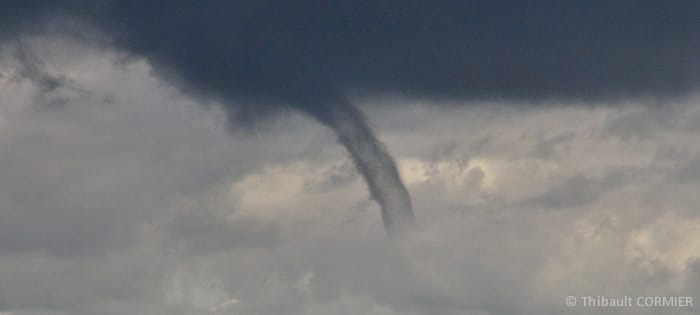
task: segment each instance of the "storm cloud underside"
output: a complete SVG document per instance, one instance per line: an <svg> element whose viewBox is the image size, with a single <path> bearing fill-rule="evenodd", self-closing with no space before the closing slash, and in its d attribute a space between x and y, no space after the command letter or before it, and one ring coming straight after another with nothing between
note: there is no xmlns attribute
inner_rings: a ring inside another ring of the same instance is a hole
<svg viewBox="0 0 700 315"><path fill-rule="evenodd" d="M521 99L564 98L592 99L671 95L687 92L698 83L698 35L700 31L695 14L700 8L696 1L615 1L560 2L532 1L519 3L484 1L294 1L213 1L202 3L172 1L167 6L157 1L57 1L6 1L3 22L18 27L36 26L34 18L61 15L82 18L116 36L120 46L152 60L183 78L186 83L204 91L227 97L236 97L238 107L245 98L256 100L246 108L251 111L262 111L263 107L285 105L294 96L314 96L334 88L341 92L371 93L396 93L420 97Z"/></svg>

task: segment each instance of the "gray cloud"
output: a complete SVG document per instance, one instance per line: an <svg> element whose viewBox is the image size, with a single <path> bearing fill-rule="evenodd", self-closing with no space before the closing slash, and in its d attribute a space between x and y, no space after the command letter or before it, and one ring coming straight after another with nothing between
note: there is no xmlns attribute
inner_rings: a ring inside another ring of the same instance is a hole
<svg viewBox="0 0 700 315"><path fill-rule="evenodd" d="M695 98L676 103L672 123L647 124L666 121L662 112L648 106L600 107L552 105L546 110L493 103L464 106L429 106L405 99L359 99L388 146L392 147L408 189L413 193L419 226L415 234L400 242L388 240L383 232L377 209L357 176L348 171L349 162L331 135L299 116L280 117L245 133L228 133L216 102L205 108L154 76L147 60L119 60L118 53L106 48L90 48L69 38L27 38L25 46L47 73L61 74L90 95L75 94L61 107L34 106L48 94L33 80L11 79L21 66L9 48L0 60L0 93L3 97L0 118L0 311L15 315L110 314L470 314L583 314L589 311L564 307L565 295L697 294L697 261L700 256L697 181L679 179L680 174L694 174L699 149L694 122L700 112ZM643 314L675 313L692 310L633 310ZM647 119L619 119L637 114ZM622 136L630 129L635 137ZM638 133L639 123L648 128Z"/></svg>
<svg viewBox="0 0 700 315"><path fill-rule="evenodd" d="M344 98L349 94L374 95L401 94L439 99L475 100L490 99L529 101L582 99L588 101L655 98L677 98L693 91L698 82L698 61L695 54L698 29L691 13L698 7L694 1L680 1L671 6L660 6L651 2L626 1L612 5L605 2L589 2L585 4L494 4L488 0L465 4L459 1L418 2L343 2L332 5L310 1L294 4L283 2L192 3L178 0L165 7L158 2L130 1L106 1L95 3L70 1L9 2L3 36L17 36L30 27L28 22L65 17L95 26L110 35L116 45L131 53L148 58L158 73L185 88L192 94L222 99L229 116L243 124L248 124L270 113L291 108L311 116L337 133L340 144L346 148L376 201L381 205L382 217L388 230L397 222L410 222L412 218L411 201L391 157L369 127L362 113ZM54 85L56 81L41 79L44 86Z"/></svg>
<svg viewBox="0 0 700 315"><path fill-rule="evenodd" d="M343 1L329 5L322 2L308 1L292 4L282 1L239 1L233 3L173 1L168 7L154 1L104 1L96 3L77 0L51 1L9 1L4 12L5 36L16 36L17 29L31 28L40 17L64 15L83 19L117 35L121 47L152 59L161 70L173 70L197 89L225 97L252 98L249 114L263 113L275 106L274 101L302 108L333 105L298 103L299 97L322 100L324 94L333 89L344 91L353 90L372 94L393 93L444 98L474 99L485 98L525 100L559 98L581 98L588 99L658 97L686 94L698 84L697 36L699 31L693 13L698 7L695 1L677 1L662 5L652 1L564 3L497 4L490 1L401 1Z"/></svg>

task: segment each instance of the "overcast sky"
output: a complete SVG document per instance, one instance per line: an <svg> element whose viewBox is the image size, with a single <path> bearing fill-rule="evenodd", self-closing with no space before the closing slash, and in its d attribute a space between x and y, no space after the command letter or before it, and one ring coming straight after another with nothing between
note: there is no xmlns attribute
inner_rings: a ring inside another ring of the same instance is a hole
<svg viewBox="0 0 700 315"><path fill-rule="evenodd" d="M489 102L452 106L409 98L385 97L356 99L396 159L412 197L419 227L416 233L400 241L390 241L383 230L377 207L333 133L300 114L276 115L247 130L232 128L214 100L206 106L156 77L147 59L125 58L118 50L62 36L28 36L0 48L0 310L2 315L107 314L579 314L586 309L565 307L564 298L570 295L690 295L700 293L700 219L698 215L700 180L700 107L695 96L672 102L634 102L615 104L527 104ZM647 309L649 313L695 314L697 309ZM603 313L630 312L607 308Z"/></svg>
<svg viewBox="0 0 700 315"><path fill-rule="evenodd" d="M0 37L0 315L217 315L392 315L697 314L700 306L700 104L697 24L689 24L692 2L681 2L647 26L657 7L641 0L638 6L551 7L503 8L490 4L465 16L451 11L460 1L446 1L441 11L416 2L400 13L387 5L365 9L320 6L305 10L281 5L262 11L256 2L240 1L241 15L225 20L242 28L208 33L218 25L207 20L219 7L190 8L181 16L171 11L166 22L141 17L173 7L148 6L134 12L135 1L109 2L107 13L97 10L90 21L54 16L30 28L20 22L35 8L12 0L12 10L0 13ZM336 135L322 124L326 96L337 91L366 113L368 122L396 160L402 178L412 198L418 228L400 239L387 237L378 206ZM566 307L566 296L694 296L695 308L604 308ZM511 24L489 24L519 15L512 12L528 13ZM172 25L192 27L192 32L167 32ZM346 20L319 18L320 14L345 14ZM67 7L81 1L46 1ZM302 17L309 25L289 29ZM545 18L554 16L568 22L561 25ZM478 17L489 12L499 12L499 18ZM418 27L430 21L435 29ZM546 31L556 24L566 29Z"/></svg>

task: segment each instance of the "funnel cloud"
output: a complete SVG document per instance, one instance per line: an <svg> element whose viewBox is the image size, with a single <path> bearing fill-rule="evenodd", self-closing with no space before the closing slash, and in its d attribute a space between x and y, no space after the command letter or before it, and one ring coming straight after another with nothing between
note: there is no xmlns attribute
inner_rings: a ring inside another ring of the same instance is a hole
<svg viewBox="0 0 700 315"><path fill-rule="evenodd" d="M385 229L391 235L396 235L407 230L414 225L414 216L410 196L402 181L394 160L389 154L384 146L371 130L362 112L343 99L336 99L332 105L324 107L318 107L324 110L308 113L337 134L339 142L345 147L368 186L372 198L378 202L382 209L381 215Z"/></svg>

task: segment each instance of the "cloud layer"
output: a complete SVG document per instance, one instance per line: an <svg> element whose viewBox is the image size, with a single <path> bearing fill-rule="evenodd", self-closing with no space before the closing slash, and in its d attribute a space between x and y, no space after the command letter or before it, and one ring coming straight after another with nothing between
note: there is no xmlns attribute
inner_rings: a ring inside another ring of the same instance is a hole
<svg viewBox="0 0 700 315"><path fill-rule="evenodd" d="M328 93L398 94L443 98L539 100L557 98L594 99L655 97L684 95L698 84L700 65L697 57L699 28L694 13L700 9L696 1L676 1L664 4L654 1L588 1L584 3L559 2L495 3L491 1L336 1L332 5L322 1L247 1L194 3L190 1L171 1L167 6L157 1L102 1L98 3L66 0L62 1L9 1L3 17L5 35L12 36L18 28L37 28L39 17L69 16L86 21L117 37L121 48L151 59L159 72L175 76L194 89L226 98L234 97L253 101L245 109L250 114L264 112L274 105L327 106L297 102L300 97L321 99Z"/></svg>
<svg viewBox="0 0 700 315"><path fill-rule="evenodd" d="M294 109L310 115L336 132L366 181L374 199L379 202L387 229L392 230L392 222L412 221L410 196L397 173L394 161L347 97L401 95L465 104L475 100L506 100L520 102L565 101L676 100L687 95L698 83L697 37L699 30L693 14L699 8L695 1L680 1L670 6L645 1L593 2L582 4L562 3L494 4L489 1L439 1L435 2L343 1L331 4L311 0L300 3L245 1L231 3L174 1L167 6L155 1L105 1L94 3L78 0L9 2L2 18L2 39L18 39L24 34L53 28L58 20L105 36L122 51L138 58L145 57L160 77L196 96L217 100L232 120L241 125L253 124L270 113ZM65 82L58 77L48 77L38 72L33 62L20 53L25 75L50 93Z"/></svg>
<svg viewBox="0 0 700 315"><path fill-rule="evenodd" d="M58 37L26 37L21 41L24 59L13 42L0 48L0 93L4 102L0 112L0 312L13 315L64 314L484 314L583 314L588 310L564 307L567 295L691 295L700 289L698 191L700 180L700 147L697 142L700 108L695 97L665 104L631 102L612 107L551 103L539 108L518 103L486 102L442 106L403 98L357 98L396 157L403 177L413 197L419 225L417 233L401 242L390 242L383 232L377 208L353 166L329 132L298 115L279 117L242 133L230 134L218 102L206 107L162 81L146 59L127 59L109 47L86 46L82 41ZM693 309L634 309L638 313L694 313ZM26 69L27 57L36 68Z"/></svg>

